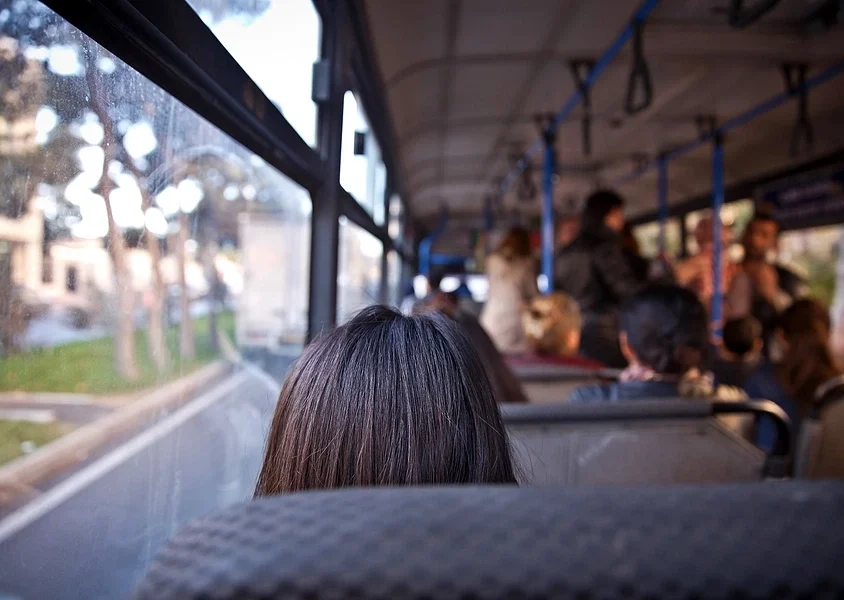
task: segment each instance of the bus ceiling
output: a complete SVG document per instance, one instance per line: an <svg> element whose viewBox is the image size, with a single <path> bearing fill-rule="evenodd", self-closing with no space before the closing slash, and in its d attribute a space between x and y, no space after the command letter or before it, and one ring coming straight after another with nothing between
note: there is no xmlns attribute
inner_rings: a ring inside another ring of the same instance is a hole
<svg viewBox="0 0 844 600"><path fill-rule="evenodd" d="M662 188L664 203L673 206L711 191L711 145L718 136L724 141L725 186L789 168L840 150L844 132L840 100L844 87L844 38L837 23L841 2L727 2L723 0L683 3L648 0L488 2L477 0L439 0L414 6L385 0L365 0L365 6L396 132L398 159L415 219L429 232L436 226L443 203L448 207L452 223L481 217L483 228L514 210L537 216L600 185L618 187L628 200L631 217L655 211Z"/></svg>

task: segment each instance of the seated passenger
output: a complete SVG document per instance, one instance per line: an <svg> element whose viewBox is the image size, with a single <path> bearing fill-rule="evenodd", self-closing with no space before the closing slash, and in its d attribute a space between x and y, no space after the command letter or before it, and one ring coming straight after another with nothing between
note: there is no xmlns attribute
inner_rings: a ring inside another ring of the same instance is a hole
<svg viewBox="0 0 844 600"><path fill-rule="evenodd" d="M762 327L758 320L751 316L747 316L742 318L729 320L725 324L723 330L723 343L720 349L719 356L713 363L712 368L716 380L719 384L739 387L743 387L748 377L756 368L760 358L763 346Z"/></svg>
<svg viewBox="0 0 844 600"><path fill-rule="evenodd" d="M476 317L463 309L460 305L458 296L453 293L441 292L417 304L414 310L414 314L423 314L430 311L439 312L453 319L479 355L493 388L496 399L500 402L517 403L527 403L528 399L524 392L520 382Z"/></svg>
<svg viewBox="0 0 844 600"><path fill-rule="evenodd" d="M533 355L525 358L531 361L538 361L590 369L599 370L605 368L602 364L579 355L582 322L579 308L574 299L562 292L556 292L547 296L539 296L534 299L521 317L526 338Z"/></svg>
<svg viewBox="0 0 844 600"><path fill-rule="evenodd" d="M786 413L792 421L792 432L796 437L802 417L813 407L815 391L825 381L842 373L841 367L834 358L829 345L830 319L828 312L822 304L812 299L803 299L797 301L779 317L772 343L772 353L776 358L775 362L761 364L749 377L744 387L748 395L754 399L765 399L777 403ZM757 445L766 449L772 446L775 434L773 422L761 419L757 431Z"/></svg>
<svg viewBox="0 0 844 600"><path fill-rule="evenodd" d="M283 385L267 441L265 457L256 488L256 497L306 490L362 486L384 486L430 484L516 484L508 440L493 391L477 353L451 320L439 314L408 317L383 307L369 307L342 326L325 333L309 344L294 364Z"/></svg>
<svg viewBox="0 0 844 600"><path fill-rule="evenodd" d="M629 362L628 368L623 371L617 383L586 386L576 389L569 401L573 403L599 403L684 397L726 399L737 399L743 397L739 390L715 385L712 375L701 370L705 362L709 341L707 312L693 292L677 286L662 284L651 284L633 296L622 309L620 323L621 330L620 343L622 351Z"/></svg>

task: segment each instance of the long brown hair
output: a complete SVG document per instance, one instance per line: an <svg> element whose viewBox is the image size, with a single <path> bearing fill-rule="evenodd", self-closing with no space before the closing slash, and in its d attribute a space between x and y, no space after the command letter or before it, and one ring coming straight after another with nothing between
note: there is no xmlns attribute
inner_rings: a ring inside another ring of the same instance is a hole
<svg viewBox="0 0 844 600"><path fill-rule="evenodd" d="M503 257L508 261L524 258L531 257L532 253L530 235L526 229L519 227L513 227L507 231L503 238L494 251Z"/></svg>
<svg viewBox="0 0 844 600"><path fill-rule="evenodd" d="M841 373L841 369L833 355L828 343L831 327L829 314L821 303L810 299L802 299L797 301L781 315L778 321L778 328L787 343L787 348L776 368L777 378L786 391L806 407L813 405L815 391L825 381Z"/></svg>
<svg viewBox="0 0 844 600"><path fill-rule="evenodd" d="M452 320L435 313L409 317L383 307L368 307L344 325L313 340L295 363L283 385L271 428L255 495L262 496L295 491L355 486L484 483L516 483L508 441L492 388L477 353Z"/></svg>

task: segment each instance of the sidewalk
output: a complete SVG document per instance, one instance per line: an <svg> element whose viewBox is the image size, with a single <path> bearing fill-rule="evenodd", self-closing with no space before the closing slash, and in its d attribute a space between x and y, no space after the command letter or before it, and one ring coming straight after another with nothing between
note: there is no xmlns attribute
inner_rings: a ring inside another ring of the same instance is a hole
<svg viewBox="0 0 844 600"><path fill-rule="evenodd" d="M188 402L203 390L216 383L231 372L231 363L219 360L175 381L134 394L99 397L85 394L13 393L0 393L0 410L54 411L56 420L78 425L78 428L29 454L20 457L0 467L0 507L23 496L38 495L37 485L87 459L111 441L154 419Z"/></svg>

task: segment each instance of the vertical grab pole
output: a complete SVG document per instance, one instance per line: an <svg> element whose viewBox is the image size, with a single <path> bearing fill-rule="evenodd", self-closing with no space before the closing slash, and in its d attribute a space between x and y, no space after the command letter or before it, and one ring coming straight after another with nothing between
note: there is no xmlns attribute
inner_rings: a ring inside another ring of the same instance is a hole
<svg viewBox="0 0 844 600"><path fill-rule="evenodd" d="M667 245L666 241L667 233L668 205L668 162L664 154L660 154L658 161L658 209L659 231L659 248L660 256L664 256Z"/></svg>
<svg viewBox="0 0 844 600"><path fill-rule="evenodd" d="M713 259L713 289L711 315L712 333L716 343L720 342L722 336L723 320L722 308L723 304L722 275L722 226L721 211L725 198L725 179L724 166L723 139L721 133L715 133L712 160L712 206L713 210L712 219Z"/></svg>
<svg viewBox="0 0 844 600"><path fill-rule="evenodd" d="M542 292L547 295L554 291L554 254L555 248L554 213L554 176L556 168L555 146L555 133L552 126L544 131L545 153L543 171L543 202L541 236L541 271L545 278L545 286Z"/></svg>

